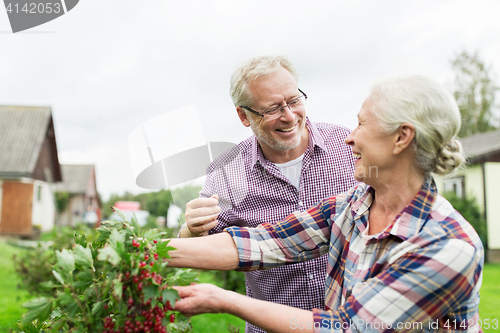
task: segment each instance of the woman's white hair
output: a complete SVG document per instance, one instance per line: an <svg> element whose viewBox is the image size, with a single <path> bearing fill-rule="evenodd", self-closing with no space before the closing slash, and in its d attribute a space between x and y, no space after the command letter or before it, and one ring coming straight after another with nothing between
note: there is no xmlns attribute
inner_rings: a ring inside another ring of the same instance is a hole
<svg viewBox="0 0 500 333"><path fill-rule="evenodd" d="M293 64L287 57L281 56L259 56L253 58L242 64L236 69L231 78L230 83L230 94L235 106L248 106L252 105L254 101L249 88L249 83L261 76L272 73L282 67L288 70L298 83L298 75Z"/></svg>
<svg viewBox="0 0 500 333"><path fill-rule="evenodd" d="M416 156L416 163L426 174L433 173L440 175L448 174L465 162L464 156L461 144L456 137L461 125L460 111L454 98L445 88L433 80L423 76L410 76L399 78L392 78L381 81L372 87L369 99L372 104L372 110L379 121L383 130L387 133L391 133L398 129L401 124L410 122L415 128L415 136L413 144Z"/></svg>

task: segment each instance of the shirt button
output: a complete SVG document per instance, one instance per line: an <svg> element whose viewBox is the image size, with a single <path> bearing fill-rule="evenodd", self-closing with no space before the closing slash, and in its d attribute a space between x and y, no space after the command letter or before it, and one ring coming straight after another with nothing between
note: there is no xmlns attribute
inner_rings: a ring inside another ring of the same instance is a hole
<svg viewBox="0 0 500 333"><path fill-rule="evenodd" d="M298 204L299 206L303 206L303 202L301 201L299 201Z"/></svg>
<svg viewBox="0 0 500 333"><path fill-rule="evenodd" d="M312 274L310 274L309 277L311 280L314 279L314 275Z"/></svg>

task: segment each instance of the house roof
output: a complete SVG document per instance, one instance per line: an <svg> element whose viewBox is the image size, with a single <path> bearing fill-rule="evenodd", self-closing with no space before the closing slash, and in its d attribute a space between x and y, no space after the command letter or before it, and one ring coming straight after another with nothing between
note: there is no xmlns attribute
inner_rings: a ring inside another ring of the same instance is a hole
<svg viewBox="0 0 500 333"><path fill-rule="evenodd" d="M50 107L18 106L0 106L0 157L0 175L11 177L32 177L39 158L43 143L52 119Z"/></svg>
<svg viewBox="0 0 500 333"><path fill-rule="evenodd" d="M62 164L61 167L63 178L63 183L57 185L58 190L66 191L72 194L78 194L85 193L87 188L88 183L94 168L94 165L68 165Z"/></svg>
<svg viewBox="0 0 500 333"><path fill-rule="evenodd" d="M475 163L489 160L500 153L500 130L496 130L488 132L476 134L462 139L460 139L465 153L468 158L470 163Z"/></svg>

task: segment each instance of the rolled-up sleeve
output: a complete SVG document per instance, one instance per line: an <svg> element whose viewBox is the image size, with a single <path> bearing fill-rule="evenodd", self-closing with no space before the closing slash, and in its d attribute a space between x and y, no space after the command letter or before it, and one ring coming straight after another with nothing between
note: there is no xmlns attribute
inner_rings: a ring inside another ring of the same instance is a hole
<svg viewBox="0 0 500 333"><path fill-rule="evenodd" d="M240 260L238 270L247 271L261 269L267 269L279 266L301 262L316 258L328 252L329 248L331 216L334 214L335 196L323 200L317 205L304 212L295 212L282 221L274 225L265 223L256 228L247 228L231 227L224 230L232 236L238 251Z"/></svg>

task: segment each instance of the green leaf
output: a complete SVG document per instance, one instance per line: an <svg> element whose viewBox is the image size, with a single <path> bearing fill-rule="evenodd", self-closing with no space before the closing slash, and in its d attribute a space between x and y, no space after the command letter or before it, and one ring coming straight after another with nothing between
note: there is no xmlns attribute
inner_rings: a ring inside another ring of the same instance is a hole
<svg viewBox="0 0 500 333"><path fill-rule="evenodd" d="M123 283L118 279L114 279L113 282L114 287L113 294L117 300L121 300L122 298L123 287Z"/></svg>
<svg viewBox="0 0 500 333"><path fill-rule="evenodd" d="M61 287L61 285L55 284L51 281L50 280L48 281L39 283L41 284L39 285L43 288L48 289L52 289L57 287Z"/></svg>
<svg viewBox="0 0 500 333"><path fill-rule="evenodd" d="M54 269L52 272L57 281L64 285L64 281L60 274L56 271Z"/></svg>
<svg viewBox="0 0 500 333"><path fill-rule="evenodd" d="M168 300L173 308L175 306L175 302L180 299L179 293L174 289L168 288L162 291L162 299L163 303L166 303Z"/></svg>
<svg viewBox="0 0 500 333"><path fill-rule="evenodd" d="M92 254L90 248L84 248L81 244L80 246L79 244L75 246L73 250L76 263L82 266L83 267L89 267L93 269L94 269L93 262Z"/></svg>
<svg viewBox="0 0 500 333"><path fill-rule="evenodd" d="M62 320L57 321L51 325L52 332L59 332L62 328L65 323L65 320L61 319Z"/></svg>
<svg viewBox="0 0 500 333"><path fill-rule="evenodd" d="M73 284L75 288L85 288L90 286L93 282L93 277L92 272L88 271L90 270L86 270L81 272L76 275L76 279L77 281Z"/></svg>
<svg viewBox="0 0 500 333"><path fill-rule="evenodd" d="M68 290L65 291L67 292L61 292L57 294L57 298L59 305L61 305L66 306L71 305L74 303L76 303L75 299L70 295Z"/></svg>
<svg viewBox="0 0 500 333"><path fill-rule="evenodd" d="M116 229L113 229L111 232L109 239L109 242L111 246L116 247L117 243L123 243L125 239L125 233Z"/></svg>
<svg viewBox="0 0 500 333"><path fill-rule="evenodd" d="M143 237L149 241L151 241L155 239L157 234L158 233L156 229L149 229L149 230L145 232Z"/></svg>
<svg viewBox="0 0 500 333"><path fill-rule="evenodd" d="M79 309L79 307L77 301L70 295L68 289L67 291L63 293L59 293L57 296L58 303L61 307L63 311L68 317L73 318L76 313Z"/></svg>
<svg viewBox="0 0 500 333"><path fill-rule="evenodd" d="M135 215L136 214L134 214L131 220L131 225L133 228L134 233L136 236L140 236L141 227L140 226Z"/></svg>
<svg viewBox="0 0 500 333"><path fill-rule="evenodd" d="M80 245L85 248L87 247L87 238L85 234L77 234L75 231L74 236L75 244Z"/></svg>
<svg viewBox="0 0 500 333"><path fill-rule="evenodd" d="M65 320L62 319L55 322L51 325L52 332L59 332L62 328L65 323Z"/></svg>
<svg viewBox="0 0 500 333"><path fill-rule="evenodd" d="M62 273L69 275L75 270L75 258L73 252L65 249L64 249L60 251L56 251L56 257L57 259L56 266L60 268Z"/></svg>
<svg viewBox="0 0 500 333"><path fill-rule="evenodd" d="M146 303L149 299L153 299L158 293L158 289L159 290L157 285L152 285L144 288L144 300Z"/></svg>
<svg viewBox="0 0 500 333"><path fill-rule="evenodd" d="M170 278L171 282L170 284L174 284L182 286L186 286L191 284L193 282L197 282L198 278L197 279L198 273L194 272L190 269L179 269L175 274L174 276Z"/></svg>
<svg viewBox="0 0 500 333"><path fill-rule="evenodd" d="M122 259L126 259L128 257L127 255L128 253L123 242L118 242L114 247L115 249Z"/></svg>
<svg viewBox="0 0 500 333"><path fill-rule="evenodd" d="M50 315L52 311L53 301L44 297L35 299L31 300L24 304L23 303L23 307L28 309L28 310L23 319L23 323L32 322L35 318L42 322L46 320Z"/></svg>
<svg viewBox="0 0 500 333"><path fill-rule="evenodd" d="M91 315L94 316L100 316L101 313L104 307L104 302L101 301L101 302L94 303L93 307L92 305Z"/></svg>
<svg viewBox="0 0 500 333"><path fill-rule="evenodd" d="M121 259L119 255L114 248L110 246L107 246L99 250L99 253L97 259L101 261L106 261L110 263L114 266L116 266L120 263Z"/></svg>
<svg viewBox="0 0 500 333"><path fill-rule="evenodd" d="M68 317L72 318L75 317L76 313L79 312L80 308L78 305L78 304L75 300L75 302L66 308L66 312L68 316ZM72 333L74 332L76 331L72 331Z"/></svg>
<svg viewBox="0 0 500 333"><path fill-rule="evenodd" d="M127 218L126 217L121 210L115 207L113 207L113 209L123 221L127 221Z"/></svg>
<svg viewBox="0 0 500 333"><path fill-rule="evenodd" d="M156 251L160 257L165 258L171 258L168 252L172 250L176 250L174 249L176 248L168 246L169 241L161 241L157 243Z"/></svg>
<svg viewBox="0 0 500 333"><path fill-rule="evenodd" d="M93 247L98 247L104 245L107 241L111 233L111 232L108 228L104 227L101 227L98 229L99 233L99 234L97 238L93 243Z"/></svg>

